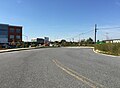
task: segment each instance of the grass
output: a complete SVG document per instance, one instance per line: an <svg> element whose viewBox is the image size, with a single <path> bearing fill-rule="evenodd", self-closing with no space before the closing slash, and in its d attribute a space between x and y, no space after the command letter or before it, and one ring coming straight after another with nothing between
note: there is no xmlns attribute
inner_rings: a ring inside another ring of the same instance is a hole
<svg viewBox="0 0 120 88"><path fill-rule="evenodd" d="M106 43L107 44L98 44L94 45L96 51L97 50L101 51L101 53L103 53L113 55L120 56L120 43L116 43L112 44L114 43L108 43L110 44Z"/></svg>

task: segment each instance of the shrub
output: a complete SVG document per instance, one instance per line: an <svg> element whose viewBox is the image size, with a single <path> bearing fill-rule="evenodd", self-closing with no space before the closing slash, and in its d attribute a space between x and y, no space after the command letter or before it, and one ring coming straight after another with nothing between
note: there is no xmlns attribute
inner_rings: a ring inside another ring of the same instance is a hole
<svg viewBox="0 0 120 88"><path fill-rule="evenodd" d="M36 45L35 44L31 44L31 47L36 47Z"/></svg>
<svg viewBox="0 0 120 88"><path fill-rule="evenodd" d="M120 55L120 43L108 43L104 44L97 44L95 45L95 49L98 50L103 51L109 54L116 55Z"/></svg>

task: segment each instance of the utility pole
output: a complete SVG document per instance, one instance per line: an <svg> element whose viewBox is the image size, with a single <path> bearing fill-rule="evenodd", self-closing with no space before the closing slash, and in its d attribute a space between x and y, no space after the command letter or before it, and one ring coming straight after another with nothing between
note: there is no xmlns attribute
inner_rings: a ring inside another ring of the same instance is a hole
<svg viewBox="0 0 120 88"><path fill-rule="evenodd" d="M72 38L73 42L74 44L74 38Z"/></svg>
<svg viewBox="0 0 120 88"><path fill-rule="evenodd" d="M97 35L96 37L97 33L97 24L95 24L95 43L96 45L96 41Z"/></svg>
<svg viewBox="0 0 120 88"><path fill-rule="evenodd" d="M80 43L80 33L79 35L79 45Z"/></svg>
<svg viewBox="0 0 120 88"><path fill-rule="evenodd" d="M28 41L28 36L26 35L22 35L26 37L27 43Z"/></svg>

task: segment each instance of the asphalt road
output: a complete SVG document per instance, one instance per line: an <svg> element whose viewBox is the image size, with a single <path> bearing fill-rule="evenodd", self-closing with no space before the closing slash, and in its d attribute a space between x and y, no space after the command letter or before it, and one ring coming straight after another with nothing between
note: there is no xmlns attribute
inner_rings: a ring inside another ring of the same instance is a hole
<svg viewBox="0 0 120 88"><path fill-rule="evenodd" d="M74 48L54 48L52 49L40 49L34 50L20 51L5 53L1 53L0 56L0 88L120 88L120 57L112 57L100 55L93 52L92 49Z"/></svg>

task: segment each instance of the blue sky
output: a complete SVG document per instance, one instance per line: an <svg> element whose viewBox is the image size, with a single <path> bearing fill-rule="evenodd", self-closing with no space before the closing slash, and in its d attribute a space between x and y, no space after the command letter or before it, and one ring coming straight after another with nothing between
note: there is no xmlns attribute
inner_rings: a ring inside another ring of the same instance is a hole
<svg viewBox="0 0 120 88"><path fill-rule="evenodd" d="M94 24L98 24L98 27L113 27L120 26L120 0L0 0L0 23L2 23L14 25L21 25L25 28L23 30L23 34L29 36L29 40L32 38L48 36L52 40L61 39L65 39L70 38L76 36L75 39L76 40L80 39L79 38L79 37L75 35L94 29ZM110 38L120 38L120 29L113 29L107 30L109 29L105 30L99 30L98 33L98 39L105 39L107 35ZM81 39L82 38L94 37L94 32L90 32L90 33L83 35L81 35ZM26 40L25 36L24 38L23 36L24 40Z"/></svg>

